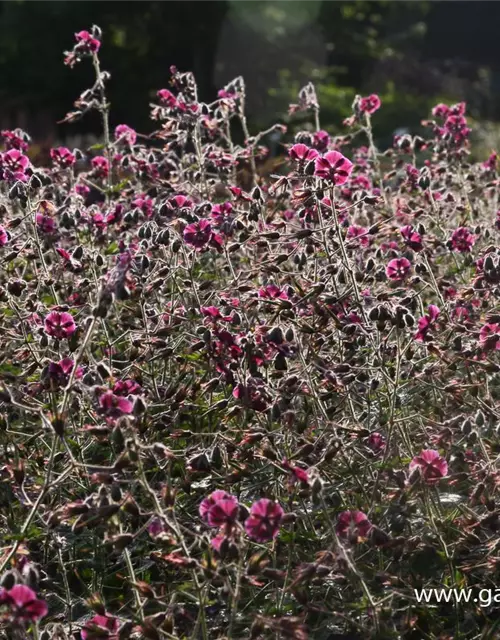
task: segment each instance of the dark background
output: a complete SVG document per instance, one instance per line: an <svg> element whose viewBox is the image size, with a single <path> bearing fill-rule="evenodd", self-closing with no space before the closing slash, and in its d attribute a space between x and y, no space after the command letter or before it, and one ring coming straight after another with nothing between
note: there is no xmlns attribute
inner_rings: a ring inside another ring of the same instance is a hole
<svg viewBox="0 0 500 640"><path fill-rule="evenodd" d="M238 74L247 80L249 117L252 129L286 117L288 103L295 101L298 89L310 79L317 85L322 107L321 126L334 131L349 113L354 94L378 92L385 107L377 114L376 131L379 139L389 139L397 128L415 129L436 101L468 100L470 117L487 123L484 135L487 144L498 135L495 123L500 120L500 3L483 1L401 2L367 1L267 1L79 2L27 2L11 0L0 3L0 128L24 127L41 146L64 142L78 134L100 131L92 117L76 124L56 125L72 107L73 102L92 81L92 66L86 60L72 69L63 65L63 51L73 48L75 32L97 24L103 29L102 66L113 76L109 85L112 125L125 123L146 134L155 128L148 119L150 102L159 88L168 88L169 66L174 63L180 70L193 70L198 81L200 98L206 102L216 98L216 91Z"/></svg>

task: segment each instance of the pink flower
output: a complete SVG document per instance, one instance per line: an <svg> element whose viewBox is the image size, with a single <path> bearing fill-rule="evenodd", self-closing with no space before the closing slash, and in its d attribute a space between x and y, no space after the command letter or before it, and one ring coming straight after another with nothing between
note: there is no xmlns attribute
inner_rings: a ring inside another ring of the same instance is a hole
<svg viewBox="0 0 500 640"><path fill-rule="evenodd" d="M37 213L35 216L36 223L38 230L44 233L49 234L54 232L56 226L53 218L48 215L44 215L43 213Z"/></svg>
<svg viewBox="0 0 500 640"><path fill-rule="evenodd" d="M370 242L370 238L368 234L368 229L357 225L351 225L348 229L346 237L350 242L353 246L360 246L365 247L369 246Z"/></svg>
<svg viewBox="0 0 500 640"><path fill-rule="evenodd" d="M429 330L435 325L440 314L440 309L435 305L429 305L428 310L428 314L422 317L418 321L418 330L415 335L415 339L420 342L424 342L427 336Z"/></svg>
<svg viewBox="0 0 500 640"><path fill-rule="evenodd" d="M410 475L418 469L425 480L430 483L434 482L447 475L448 471L448 465L445 459L440 455L438 451L428 449L430 450L423 450L418 456L414 457L409 466Z"/></svg>
<svg viewBox="0 0 500 640"><path fill-rule="evenodd" d="M1 131L1 135L3 138L6 145L7 149L16 149L20 151L24 151L28 149L29 145L28 142L30 137L20 129L15 129L14 131L4 130Z"/></svg>
<svg viewBox="0 0 500 640"><path fill-rule="evenodd" d="M320 152L326 151L330 142L330 137L328 133L324 130L320 130L315 132L313 136L313 147Z"/></svg>
<svg viewBox="0 0 500 640"><path fill-rule="evenodd" d="M367 440L367 445L374 453L378 453L385 448L385 441L386 443L384 436L378 432L374 432L370 434Z"/></svg>
<svg viewBox="0 0 500 640"><path fill-rule="evenodd" d="M0 589L0 604L7 605L14 618L20 620L29 620L34 621L42 618L47 614L48 610L46 602L36 597L36 593L30 588L24 585L18 584L9 589Z"/></svg>
<svg viewBox="0 0 500 640"><path fill-rule="evenodd" d="M486 350L500 350L500 324L496 323L487 323L481 328L480 333L479 341L481 346Z"/></svg>
<svg viewBox="0 0 500 640"><path fill-rule="evenodd" d="M250 514L245 523L245 529L249 537L258 542L266 542L272 540L278 535L280 525L284 515L284 511L278 503L264 498L254 502L250 510Z"/></svg>
<svg viewBox="0 0 500 640"><path fill-rule="evenodd" d="M288 296L284 290L280 288L273 284L271 284L266 286L259 289L258 294L260 298L288 300Z"/></svg>
<svg viewBox="0 0 500 640"><path fill-rule="evenodd" d="M442 103L437 104L432 110L432 115L435 117L445 118L449 115L450 111L450 108L446 105Z"/></svg>
<svg viewBox="0 0 500 640"><path fill-rule="evenodd" d="M70 358L65 358L57 362L50 361L43 375L45 378L57 385L62 385L67 383L74 367L74 360ZM82 367L78 367L75 373L75 378L81 378L83 374L83 370Z"/></svg>
<svg viewBox="0 0 500 640"><path fill-rule="evenodd" d="M172 108L177 107L177 99L168 89L162 89L157 92L157 96L164 107L165 106Z"/></svg>
<svg viewBox="0 0 500 640"><path fill-rule="evenodd" d="M453 233L449 242L450 247L454 250L464 253L470 251L475 242L475 236L465 227L458 227Z"/></svg>
<svg viewBox="0 0 500 640"><path fill-rule="evenodd" d="M24 155L17 149L12 149L0 154L0 178L6 179L10 181L14 181L18 180L24 182L28 181L28 177L25 172L30 163L28 157Z"/></svg>
<svg viewBox="0 0 500 640"><path fill-rule="evenodd" d="M366 113L371 115L379 109L381 105L381 100L377 94L372 94L367 97L362 97L359 102L359 108L362 113Z"/></svg>
<svg viewBox="0 0 500 640"><path fill-rule="evenodd" d="M137 137L136 131L127 125L122 124L115 127L115 137L116 141L123 141L127 143L127 144L131 146L135 144Z"/></svg>
<svg viewBox="0 0 500 640"><path fill-rule="evenodd" d="M65 147L58 147L50 150L50 156L53 162L63 168L69 167L74 165L76 161L76 156Z"/></svg>
<svg viewBox="0 0 500 640"><path fill-rule="evenodd" d="M318 157L318 151L310 148L306 145L301 143L297 143L292 146L289 150L289 155L291 159L302 164L306 162L314 159Z"/></svg>
<svg viewBox="0 0 500 640"><path fill-rule="evenodd" d="M372 525L365 513L361 511L355 510L353 511L344 511L339 514L336 527L336 532L339 537L350 541L351 542L357 542L359 537L366 538L372 526Z"/></svg>
<svg viewBox="0 0 500 640"><path fill-rule="evenodd" d="M418 252L423 250L422 237L419 233L414 230L413 226L407 225L400 229L401 234L405 242L405 244L413 250Z"/></svg>
<svg viewBox="0 0 500 640"><path fill-rule="evenodd" d="M315 163L315 175L323 179L328 180L335 185L340 185L345 183L351 174L353 167L353 163L344 156L339 151L330 151L324 155L316 158Z"/></svg>
<svg viewBox="0 0 500 640"><path fill-rule="evenodd" d="M71 314L66 312L52 311L46 317L44 323L45 332L50 336L58 339L69 338L76 330L76 325Z"/></svg>
<svg viewBox="0 0 500 640"><path fill-rule="evenodd" d="M187 225L184 230L183 236L186 243L193 246L197 250L201 250L209 243L212 236L212 228L209 219L201 219L199 222Z"/></svg>
<svg viewBox="0 0 500 640"><path fill-rule="evenodd" d="M395 281L400 281L404 279L409 273L411 268L411 264L409 260L405 258L397 258L390 261L387 265L386 270L386 274L389 279Z"/></svg>
<svg viewBox="0 0 500 640"><path fill-rule="evenodd" d="M115 395L110 389L100 396L99 401L99 405L102 411L107 415L111 417L118 417L122 415L132 413L133 407L133 403L123 396Z"/></svg>
<svg viewBox="0 0 500 640"><path fill-rule="evenodd" d="M91 159L91 164L93 169L98 177L104 178L108 176L109 172L109 163L107 159L103 156L97 156Z"/></svg>
<svg viewBox="0 0 500 640"><path fill-rule="evenodd" d="M3 226L0 225L0 247L6 245L9 241L10 240L10 236Z"/></svg>
<svg viewBox="0 0 500 640"><path fill-rule="evenodd" d="M199 511L200 516L203 521L211 526L220 526L231 517L233 522L236 517L239 506L238 501L236 497L222 490L216 490L207 497L203 499L200 504ZM211 510L217 507L215 511Z"/></svg>
<svg viewBox="0 0 500 640"><path fill-rule="evenodd" d="M120 625L119 620L111 615L96 615L88 621L80 632L82 640L118 640L118 632Z"/></svg>
<svg viewBox="0 0 500 640"><path fill-rule="evenodd" d="M75 48L79 53L97 53L100 47L100 41L92 36L88 31L84 30L74 34L77 41L77 44Z"/></svg>

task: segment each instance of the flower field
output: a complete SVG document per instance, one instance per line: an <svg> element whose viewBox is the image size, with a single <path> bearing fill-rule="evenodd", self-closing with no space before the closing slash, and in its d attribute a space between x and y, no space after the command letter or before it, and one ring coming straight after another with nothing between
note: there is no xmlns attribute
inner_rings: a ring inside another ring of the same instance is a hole
<svg viewBox="0 0 500 640"><path fill-rule="evenodd" d="M101 30L80 31L64 60L70 74L89 64L95 72L95 83L83 92L63 121L71 122L97 111L103 142L89 149L52 148L49 167L32 166L29 134L19 130L1 132L0 183L0 638L19 640L234 639L355 640L500 638L500 513L498 501L500 441L500 184L497 153L473 164L466 104L437 105L422 123L425 135L396 135L392 148L379 150L375 142L377 112L385 107L377 95L356 98L342 136L333 137L321 127L321 112L312 83L303 88L289 114L302 116L301 127L278 124L261 133L250 132L245 113L245 83L239 77L220 90L214 103L201 103L193 74L173 69L151 104L152 133L141 134L128 125L111 126L112 110L105 93L111 75L101 68ZM487 607L478 602L418 602L419 589L498 589ZM267 172L268 135L282 134L282 153Z"/></svg>

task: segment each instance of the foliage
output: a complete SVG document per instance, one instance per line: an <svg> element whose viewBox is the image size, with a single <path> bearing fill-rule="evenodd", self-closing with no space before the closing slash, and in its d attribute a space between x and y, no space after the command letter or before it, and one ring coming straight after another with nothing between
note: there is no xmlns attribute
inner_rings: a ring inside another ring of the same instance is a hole
<svg viewBox="0 0 500 640"><path fill-rule="evenodd" d="M2 132L4 149L0 156L1 474L0 637L12 639L307 638L493 638L497 627L499 396L500 311L499 183L497 154L471 164L466 104L435 105L423 136L401 135L383 153L375 146L372 126L386 108L379 95L357 96L336 137L321 129L321 104L312 83L302 87L288 114L309 117L312 127L287 138L287 156L267 175L265 140L288 132L281 123L254 135L245 117L246 87L240 76L220 90L214 103L201 102L193 74L171 69L170 88L159 89L150 107L156 133L146 137L125 124L109 129L108 73L101 68L101 29L76 33L76 44L64 59L75 75L88 64L96 77L64 119L68 124L96 113L102 123L102 141L90 149L52 148L50 167L37 167L30 159L30 137L21 130ZM470 599L422 602L420 589L466 589ZM232 135L239 129L244 141L238 145Z"/></svg>

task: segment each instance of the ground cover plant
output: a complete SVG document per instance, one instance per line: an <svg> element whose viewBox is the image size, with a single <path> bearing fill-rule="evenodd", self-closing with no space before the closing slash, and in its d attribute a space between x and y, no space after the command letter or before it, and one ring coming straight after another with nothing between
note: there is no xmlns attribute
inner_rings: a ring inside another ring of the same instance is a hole
<svg viewBox="0 0 500 640"><path fill-rule="evenodd" d="M291 111L310 115L310 129L285 132L281 124L262 134L247 131L244 83L239 77L221 90L214 104L200 104L193 75L171 68L169 88L159 89L151 111L155 132L142 136L125 123L110 129L106 85L111 76L100 67L101 31L80 31L64 61L78 73L77 63L94 65L96 83L81 94L66 121L97 111L102 119L103 144L87 150L52 149L50 168L31 165L29 136L21 131L3 131L0 161L0 275L1 637L42 639L279 638L330 640L369 638L498 638L499 512L498 508L500 288L500 186L496 153L472 165L465 104L437 105L426 121L427 137L400 135L384 153L376 148L371 127L383 105L376 95L356 99L343 136L332 138L321 126L314 86L305 86ZM416 588L490 589L490 600L418 603ZM266 136L278 129L285 138L284 154L271 175L262 175Z"/></svg>

